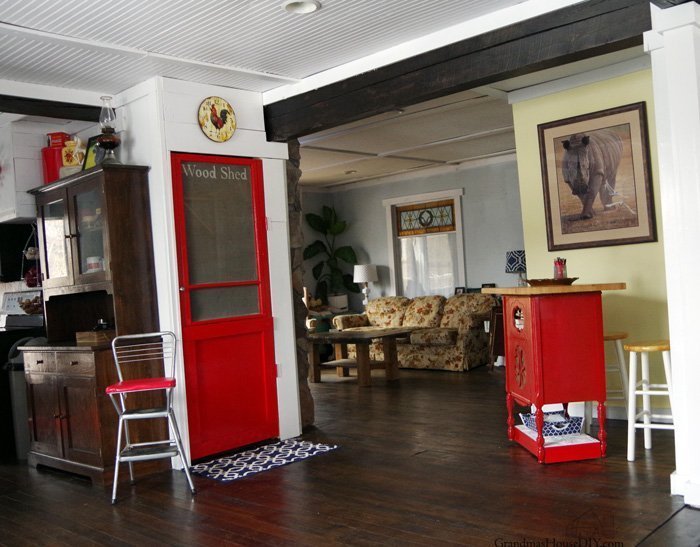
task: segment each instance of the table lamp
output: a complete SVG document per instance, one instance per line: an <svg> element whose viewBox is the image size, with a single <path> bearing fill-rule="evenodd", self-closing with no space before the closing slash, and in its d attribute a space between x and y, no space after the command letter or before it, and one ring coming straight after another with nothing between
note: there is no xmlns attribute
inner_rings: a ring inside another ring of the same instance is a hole
<svg viewBox="0 0 700 547"><path fill-rule="evenodd" d="M525 250L512 250L506 252L506 262L505 273L518 273L518 286L523 287L528 285L524 276L526 272L526 265Z"/></svg>
<svg viewBox="0 0 700 547"><path fill-rule="evenodd" d="M362 291L364 296L363 301L363 305L367 307L368 297L370 290L368 286L369 283L378 281L376 265L368 264L363 265L354 265L353 282L361 284L364 284Z"/></svg>

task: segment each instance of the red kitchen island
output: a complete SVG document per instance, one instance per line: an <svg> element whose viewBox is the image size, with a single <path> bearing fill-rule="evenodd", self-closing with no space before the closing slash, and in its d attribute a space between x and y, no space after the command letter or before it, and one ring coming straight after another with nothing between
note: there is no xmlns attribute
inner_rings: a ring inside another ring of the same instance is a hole
<svg viewBox="0 0 700 547"><path fill-rule="evenodd" d="M483 288L482 293L503 295L503 318L505 333L506 391L508 439L517 442L537 457L539 463L551 463L604 457L606 453L605 409L606 387L601 294L603 290L619 290L627 288L625 283L555 285L506 288ZM583 433L558 437L544 437L543 432L544 418L543 405L559 403L567 410L568 402L597 401L599 426L597 439ZM534 405L536 432L523 425L515 425L514 403L524 406Z"/></svg>

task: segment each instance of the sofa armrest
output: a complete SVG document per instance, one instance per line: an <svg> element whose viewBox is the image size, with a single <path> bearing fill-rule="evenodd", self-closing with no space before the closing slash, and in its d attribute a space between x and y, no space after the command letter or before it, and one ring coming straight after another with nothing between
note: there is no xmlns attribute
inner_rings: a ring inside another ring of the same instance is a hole
<svg viewBox="0 0 700 547"><path fill-rule="evenodd" d="M364 314L348 314L335 316L332 321L335 328L341 331L348 328L355 327L370 326L370 324L367 315L363 313Z"/></svg>
<svg viewBox="0 0 700 547"><path fill-rule="evenodd" d="M489 363L489 334L485 332L482 325L475 325L473 327L464 331L460 330L457 337L457 346L462 349L464 361L464 370L470 370L475 367Z"/></svg>
<svg viewBox="0 0 700 547"><path fill-rule="evenodd" d="M484 329L484 322L490 319L490 313L474 313L469 316L469 320L464 325L460 326L459 333L462 334L467 332L472 329Z"/></svg>

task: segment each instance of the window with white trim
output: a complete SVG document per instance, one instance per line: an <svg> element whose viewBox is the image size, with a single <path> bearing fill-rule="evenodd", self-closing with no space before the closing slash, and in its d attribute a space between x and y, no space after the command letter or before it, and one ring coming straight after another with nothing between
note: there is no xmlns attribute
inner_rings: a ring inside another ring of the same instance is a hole
<svg viewBox="0 0 700 547"><path fill-rule="evenodd" d="M415 200L435 197L442 198L423 201L413 201L409 198L385 201L392 226L391 243L394 261L392 275L396 294L412 297L424 295L440 295L449 296L453 294L456 286L464 286L464 264L461 225L460 191L449 191L411 197Z"/></svg>

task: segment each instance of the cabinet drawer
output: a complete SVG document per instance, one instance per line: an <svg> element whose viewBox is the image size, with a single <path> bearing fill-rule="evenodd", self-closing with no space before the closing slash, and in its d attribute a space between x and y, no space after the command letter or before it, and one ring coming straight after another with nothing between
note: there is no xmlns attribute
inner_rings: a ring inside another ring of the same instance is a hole
<svg viewBox="0 0 700 547"><path fill-rule="evenodd" d="M56 369L58 373L72 375L93 376L95 371L94 362L94 355L91 353L77 352L75 353L67 352L65 353L57 353L56 358Z"/></svg>
<svg viewBox="0 0 700 547"><path fill-rule="evenodd" d="M24 363L26 372L55 372L56 366L55 356L53 352L43 352L25 351L23 354Z"/></svg>

